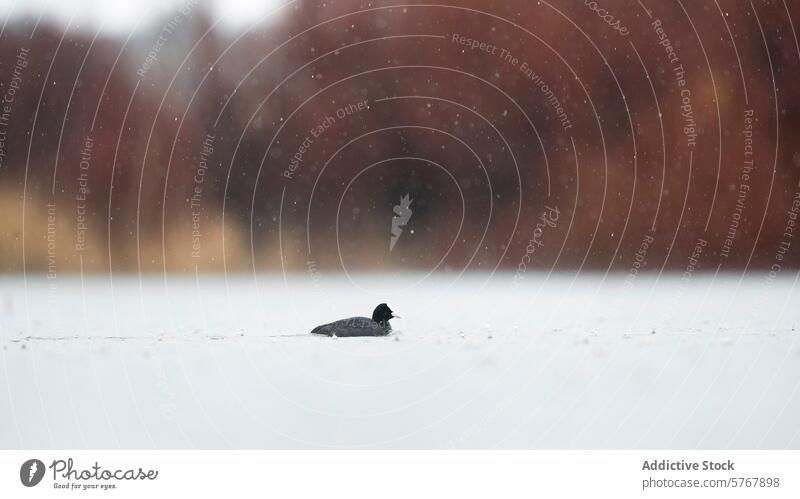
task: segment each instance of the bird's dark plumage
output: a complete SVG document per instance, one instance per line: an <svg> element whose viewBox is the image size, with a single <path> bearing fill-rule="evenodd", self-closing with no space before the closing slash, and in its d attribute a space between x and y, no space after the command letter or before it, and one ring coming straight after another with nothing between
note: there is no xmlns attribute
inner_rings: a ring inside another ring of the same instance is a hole
<svg viewBox="0 0 800 499"><path fill-rule="evenodd" d="M395 315L388 305L382 303L375 308L371 318L363 317L354 317L340 320L314 328L310 333L321 335L343 337L374 336L387 336L392 329L389 320L400 316Z"/></svg>

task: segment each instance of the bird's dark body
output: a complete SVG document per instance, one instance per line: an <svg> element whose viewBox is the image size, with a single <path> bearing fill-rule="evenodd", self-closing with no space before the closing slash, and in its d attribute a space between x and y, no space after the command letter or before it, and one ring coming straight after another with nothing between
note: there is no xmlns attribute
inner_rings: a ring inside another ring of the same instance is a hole
<svg viewBox="0 0 800 499"><path fill-rule="evenodd" d="M342 337L385 336L389 334L392 329L389 323L389 319L393 317L391 311L385 304L381 304L373 314L373 318L363 317L353 317L318 326L311 331L311 334Z"/></svg>
<svg viewBox="0 0 800 499"><path fill-rule="evenodd" d="M313 334L318 334L330 336L347 337L370 336L385 336L391 331L391 327L388 322L378 323L367 317L352 317L316 327L310 332Z"/></svg>

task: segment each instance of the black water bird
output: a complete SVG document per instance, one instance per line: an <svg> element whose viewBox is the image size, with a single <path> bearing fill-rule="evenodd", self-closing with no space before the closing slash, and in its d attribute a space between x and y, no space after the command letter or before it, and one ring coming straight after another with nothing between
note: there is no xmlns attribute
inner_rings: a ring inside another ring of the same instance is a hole
<svg viewBox="0 0 800 499"><path fill-rule="evenodd" d="M377 336L384 336L389 334L392 330L389 320L393 318L398 318L386 303L381 303L375 309L371 318L363 317L353 317L318 326L311 331L311 334L342 337Z"/></svg>

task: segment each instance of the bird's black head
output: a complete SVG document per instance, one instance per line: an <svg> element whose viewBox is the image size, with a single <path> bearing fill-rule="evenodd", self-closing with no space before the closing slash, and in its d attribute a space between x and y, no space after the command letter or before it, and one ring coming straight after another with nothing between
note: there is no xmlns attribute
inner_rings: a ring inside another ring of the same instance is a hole
<svg viewBox="0 0 800 499"><path fill-rule="evenodd" d="M399 316L395 315L388 305L384 303L380 303L375 309L372 315L372 320L378 323L387 322L391 319Z"/></svg>

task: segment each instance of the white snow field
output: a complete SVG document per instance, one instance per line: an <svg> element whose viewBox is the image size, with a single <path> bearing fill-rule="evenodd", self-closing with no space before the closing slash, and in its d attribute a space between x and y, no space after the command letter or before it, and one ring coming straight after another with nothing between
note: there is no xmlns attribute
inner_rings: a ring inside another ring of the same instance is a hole
<svg viewBox="0 0 800 499"><path fill-rule="evenodd" d="M800 291L796 273L787 270L774 277L760 270L747 274L697 274L682 282L679 274L641 274L626 284L625 275L528 273L517 286L512 274L346 275L341 274L149 276L58 277L4 276L0 284L0 448L735 448L800 448ZM353 315L368 315L379 301L387 301L404 318L394 320L395 333L382 338L333 338L308 336L312 326Z"/></svg>

